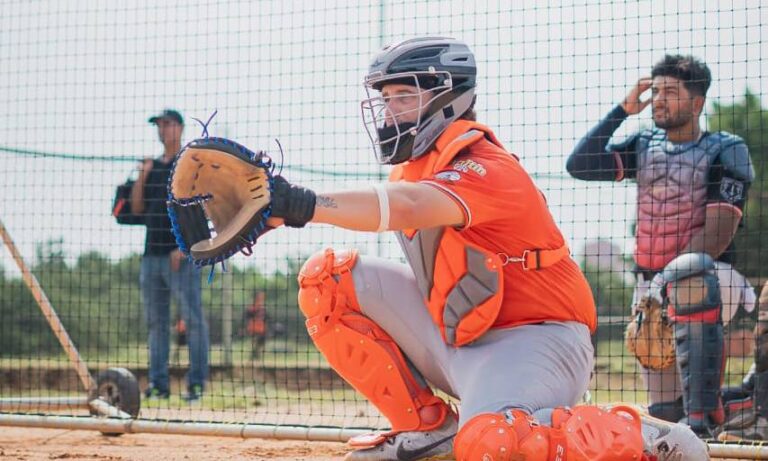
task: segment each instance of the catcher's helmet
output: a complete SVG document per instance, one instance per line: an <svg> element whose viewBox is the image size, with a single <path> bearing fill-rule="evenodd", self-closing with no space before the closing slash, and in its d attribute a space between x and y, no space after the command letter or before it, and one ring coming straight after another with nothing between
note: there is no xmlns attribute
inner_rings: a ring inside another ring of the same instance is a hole
<svg viewBox="0 0 768 461"><path fill-rule="evenodd" d="M365 78L365 85L369 98L362 102L363 121L373 144L379 162L383 164L396 164L417 158L426 153L435 141L450 124L472 107L474 102L477 70L474 56L466 44L451 38L433 37L411 39L387 46L375 57ZM385 121L387 117L397 121L397 114L388 113L387 102L380 94L371 95L372 91L379 92L385 84L409 84L417 88L420 103L416 123L394 121L388 125Z"/></svg>

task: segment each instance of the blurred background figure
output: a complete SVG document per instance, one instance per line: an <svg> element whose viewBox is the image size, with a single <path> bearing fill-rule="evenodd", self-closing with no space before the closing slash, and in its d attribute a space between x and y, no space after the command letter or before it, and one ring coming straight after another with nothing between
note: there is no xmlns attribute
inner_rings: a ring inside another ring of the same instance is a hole
<svg viewBox="0 0 768 461"><path fill-rule="evenodd" d="M251 338L251 359L258 359L262 354L266 340L267 332L267 319L265 303L265 291L255 291L252 304L248 306L245 312L246 328L247 335Z"/></svg>

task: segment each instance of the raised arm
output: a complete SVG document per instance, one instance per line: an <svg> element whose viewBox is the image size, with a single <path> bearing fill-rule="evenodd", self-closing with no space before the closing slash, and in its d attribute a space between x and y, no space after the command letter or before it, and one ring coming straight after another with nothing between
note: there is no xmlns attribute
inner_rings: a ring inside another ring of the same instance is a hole
<svg viewBox="0 0 768 461"><path fill-rule="evenodd" d="M608 148L608 143L613 134L629 115L639 114L650 103L650 99L641 100L641 95L651 87L651 80L648 76L640 79L620 105L618 105L580 140L567 160L566 169L574 177L578 179L596 181L619 181L627 176L627 172L634 168L634 144L637 138L633 137L621 144Z"/></svg>
<svg viewBox="0 0 768 461"><path fill-rule="evenodd" d="M615 131L628 116L620 104L610 112L578 142L566 163L566 169L574 178L595 181L614 181L622 179L623 163L620 158L617 158L617 153L606 149L609 141Z"/></svg>

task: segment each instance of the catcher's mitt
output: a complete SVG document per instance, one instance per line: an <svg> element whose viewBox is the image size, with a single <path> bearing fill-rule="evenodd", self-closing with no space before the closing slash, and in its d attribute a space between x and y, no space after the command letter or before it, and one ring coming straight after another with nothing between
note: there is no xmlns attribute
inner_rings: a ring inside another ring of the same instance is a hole
<svg viewBox="0 0 768 461"><path fill-rule="evenodd" d="M232 141L221 138L210 137L192 141L181 150L174 163L168 187L168 209L174 235L180 250L189 256L198 265L215 264L240 251L250 253L252 245L266 229L266 221L271 213L270 199L273 181L271 160L263 152L255 153Z"/></svg>
<svg viewBox="0 0 768 461"><path fill-rule="evenodd" d="M270 229L267 225L267 218L272 217L283 218L285 226L302 227L314 216L316 194L309 189L291 184L281 176L273 176L273 165L271 159L263 152L254 153L238 143L222 138L209 137L195 140L185 146L175 160L168 186L168 210L174 235L181 251L190 256L194 263L201 266L218 263L240 251L249 256L258 237Z"/></svg>
<svg viewBox="0 0 768 461"><path fill-rule="evenodd" d="M627 349L636 356L639 362L646 368L654 370L661 370L675 363L675 348L673 327L669 320L657 296L642 296L635 309L636 313L628 325L625 332L625 340Z"/></svg>

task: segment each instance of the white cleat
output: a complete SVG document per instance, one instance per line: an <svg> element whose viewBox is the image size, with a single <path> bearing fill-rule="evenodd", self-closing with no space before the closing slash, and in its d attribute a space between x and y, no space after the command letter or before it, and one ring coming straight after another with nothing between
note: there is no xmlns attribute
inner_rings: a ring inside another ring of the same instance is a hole
<svg viewBox="0 0 768 461"><path fill-rule="evenodd" d="M448 460L453 459L453 441L458 429L458 423L453 415L449 415L441 427L431 431L424 431L402 432L388 438L377 445L368 448L358 449L347 454L344 461L397 461Z"/></svg>
<svg viewBox="0 0 768 461"><path fill-rule="evenodd" d="M655 456L658 461L705 461L710 460L708 445L702 440L686 425L679 423L673 423L654 418L647 415L642 415L642 433L645 451L651 455Z"/></svg>

